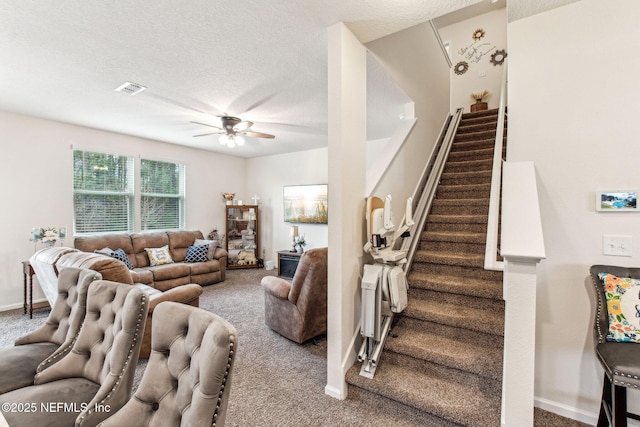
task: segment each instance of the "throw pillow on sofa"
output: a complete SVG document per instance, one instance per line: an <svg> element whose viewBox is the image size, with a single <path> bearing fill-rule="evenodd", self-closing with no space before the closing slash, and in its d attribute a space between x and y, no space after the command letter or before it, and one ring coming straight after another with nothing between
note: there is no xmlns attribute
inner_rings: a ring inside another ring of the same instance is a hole
<svg viewBox="0 0 640 427"><path fill-rule="evenodd" d="M167 264L170 264L174 262L170 254L168 244L160 248L144 248L149 258L150 262L150 266L155 266Z"/></svg>
<svg viewBox="0 0 640 427"><path fill-rule="evenodd" d="M119 248L111 253L109 256L110 256L121 261L126 265L129 270L133 270L134 268L125 252L122 248Z"/></svg>
<svg viewBox="0 0 640 427"><path fill-rule="evenodd" d="M196 239L194 243L194 246L208 245L208 250L207 254L208 260L212 260L216 249L218 246L218 241L216 240L198 239Z"/></svg>
<svg viewBox="0 0 640 427"><path fill-rule="evenodd" d="M195 246L196 245L188 247L184 262L187 263L205 262L209 260L207 254L209 250L209 245L203 245Z"/></svg>

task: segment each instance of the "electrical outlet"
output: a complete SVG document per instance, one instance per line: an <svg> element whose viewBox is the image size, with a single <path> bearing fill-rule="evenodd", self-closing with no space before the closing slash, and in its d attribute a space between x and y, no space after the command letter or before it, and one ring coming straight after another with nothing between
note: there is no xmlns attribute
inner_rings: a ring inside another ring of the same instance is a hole
<svg viewBox="0 0 640 427"><path fill-rule="evenodd" d="M603 235L603 254L613 256L621 256L632 257L632 236L628 235Z"/></svg>

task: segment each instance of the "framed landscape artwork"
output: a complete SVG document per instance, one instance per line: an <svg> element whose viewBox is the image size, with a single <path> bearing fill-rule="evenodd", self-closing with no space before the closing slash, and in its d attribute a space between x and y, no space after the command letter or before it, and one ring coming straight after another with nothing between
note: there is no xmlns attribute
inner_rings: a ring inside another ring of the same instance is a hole
<svg viewBox="0 0 640 427"><path fill-rule="evenodd" d="M284 215L284 221L292 223L321 224L328 224L328 184L319 184L317 185L292 185L283 187Z"/></svg>
<svg viewBox="0 0 640 427"><path fill-rule="evenodd" d="M596 193L596 210L606 212L629 211L638 211L637 198L637 191L602 191Z"/></svg>

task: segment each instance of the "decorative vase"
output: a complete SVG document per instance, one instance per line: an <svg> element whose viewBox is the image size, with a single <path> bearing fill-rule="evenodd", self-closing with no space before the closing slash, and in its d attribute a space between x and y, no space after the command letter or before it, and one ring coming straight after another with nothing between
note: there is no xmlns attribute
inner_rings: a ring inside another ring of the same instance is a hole
<svg viewBox="0 0 640 427"><path fill-rule="evenodd" d="M471 105L470 107L470 111L472 112L488 110L488 104L487 102L477 101L476 103Z"/></svg>
<svg viewBox="0 0 640 427"><path fill-rule="evenodd" d="M302 254L303 252L303 247L299 245L296 250L298 254Z"/></svg>
<svg viewBox="0 0 640 427"><path fill-rule="evenodd" d="M54 246L56 242L55 240L47 240L49 241L44 241L43 244L46 248L50 248L54 247Z"/></svg>

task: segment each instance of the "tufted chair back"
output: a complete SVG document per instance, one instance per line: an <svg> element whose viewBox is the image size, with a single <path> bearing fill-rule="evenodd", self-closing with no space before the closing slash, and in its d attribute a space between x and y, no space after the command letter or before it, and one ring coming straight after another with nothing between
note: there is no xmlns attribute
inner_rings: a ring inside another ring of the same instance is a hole
<svg viewBox="0 0 640 427"><path fill-rule="evenodd" d="M232 372L237 348L237 333L234 327L218 316L199 308L172 302L162 302L155 309L152 337L152 351L142 380L133 398L117 413L102 423L102 427L127 425L135 417L137 425L162 426L197 425L220 426L224 425L230 390Z"/></svg>
<svg viewBox="0 0 640 427"><path fill-rule="evenodd" d="M77 418L76 425L94 425L123 406L130 397L132 385L148 308L147 296L137 288L121 283L99 280L90 286L87 298L87 307L85 319L78 336L70 352L57 362L38 373L35 378L36 385L69 378L84 378L99 385L99 389ZM108 406L112 412L96 411L96 405Z"/></svg>

